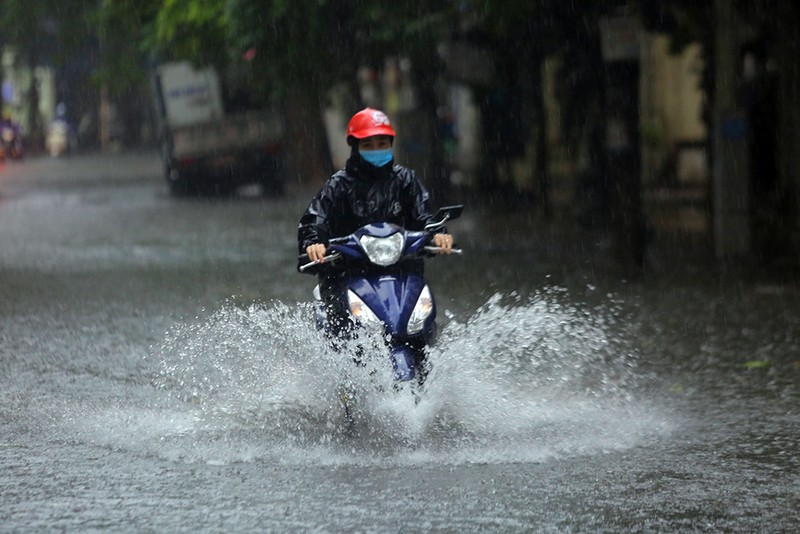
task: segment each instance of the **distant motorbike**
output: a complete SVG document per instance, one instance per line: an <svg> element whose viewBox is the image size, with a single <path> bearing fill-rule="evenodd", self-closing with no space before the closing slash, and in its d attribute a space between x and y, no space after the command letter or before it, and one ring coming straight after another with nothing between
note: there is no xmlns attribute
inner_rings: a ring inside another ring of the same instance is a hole
<svg viewBox="0 0 800 534"><path fill-rule="evenodd" d="M53 157L56 157L71 154L74 150L77 142L76 135L71 123L68 119L66 106L63 102L56 105L56 115L48 125L47 129L45 142L48 153Z"/></svg>
<svg viewBox="0 0 800 534"><path fill-rule="evenodd" d="M315 289L317 326L334 336L350 336L365 328L382 328L396 382L416 381L420 386L425 379L427 351L436 337L436 309L433 294L422 275L420 267L421 259L433 256L437 249L430 245L434 233L444 227L445 223L461 216L462 205L441 208L423 231L409 231L399 226L387 223L368 224L347 236L330 239L329 253L322 262L308 262L299 267L300 272L314 274L325 268L337 274L335 285L339 300L344 306L343 317L331 317L331 307L320 299L319 286ZM454 248L453 252L460 254L460 250ZM304 254L300 261L308 260Z"/></svg>
<svg viewBox="0 0 800 534"><path fill-rule="evenodd" d="M69 154L72 148L72 131L68 122L60 117L52 121L48 126L46 138L46 147L49 153L52 157L56 157Z"/></svg>
<svg viewBox="0 0 800 534"><path fill-rule="evenodd" d="M24 155L21 130L16 122L9 120L3 120L0 126L0 153L1 159L9 158L14 159L21 159Z"/></svg>

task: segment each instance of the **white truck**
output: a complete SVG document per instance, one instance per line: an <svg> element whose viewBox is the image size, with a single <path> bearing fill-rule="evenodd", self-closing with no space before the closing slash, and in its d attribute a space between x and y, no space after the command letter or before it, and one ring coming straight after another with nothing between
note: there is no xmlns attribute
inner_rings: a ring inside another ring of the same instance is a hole
<svg viewBox="0 0 800 534"><path fill-rule="evenodd" d="M283 123L279 113L272 109L249 109L226 113L220 81L216 70L210 67L196 69L188 62L163 63L155 69L153 81L166 179L172 194L181 195L196 193L230 193L239 185L259 183L266 193L274 194L283 192Z"/></svg>

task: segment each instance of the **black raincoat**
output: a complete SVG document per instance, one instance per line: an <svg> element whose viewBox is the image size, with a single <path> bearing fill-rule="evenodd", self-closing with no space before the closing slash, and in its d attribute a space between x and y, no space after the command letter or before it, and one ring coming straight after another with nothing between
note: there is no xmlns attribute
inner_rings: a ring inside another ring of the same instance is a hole
<svg viewBox="0 0 800 534"><path fill-rule="evenodd" d="M346 236L365 225L380 222L392 223L414 231L422 230L432 217L429 206L429 195L412 170L391 162L379 168L366 163L355 149L347 162L346 167L332 175L313 198L300 221L298 229L298 252L303 255L309 245L319 243L327 245L331 238Z"/></svg>

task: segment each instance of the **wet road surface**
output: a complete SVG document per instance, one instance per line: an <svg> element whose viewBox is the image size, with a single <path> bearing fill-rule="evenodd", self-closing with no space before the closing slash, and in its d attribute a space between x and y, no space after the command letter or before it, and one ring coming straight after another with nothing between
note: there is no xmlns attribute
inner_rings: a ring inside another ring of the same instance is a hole
<svg viewBox="0 0 800 534"><path fill-rule="evenodd" d="M603 244L542 223L525 211L468 207L463 218L450 226L467 254L462 258L437 258L428 265L429 279L439 300L441 336L431 356L434 368L421 402L387 388L389 376L375 353L372 376L330 351L313 327L307 304L314 279L295 273L295 227L311 191L298 188L283 198L260 198L252 189L230 199L177 199L168 197L155 154L141 154L9 162L0 173L0 531L88 531L539 532L793 532L800 523L800 392L800 311L797 283L722 275L663 250L653 252L651 274L643 281L627 281L603 260ZM359 391L355 432L344 432L339 394L343 382Z"/></svg>

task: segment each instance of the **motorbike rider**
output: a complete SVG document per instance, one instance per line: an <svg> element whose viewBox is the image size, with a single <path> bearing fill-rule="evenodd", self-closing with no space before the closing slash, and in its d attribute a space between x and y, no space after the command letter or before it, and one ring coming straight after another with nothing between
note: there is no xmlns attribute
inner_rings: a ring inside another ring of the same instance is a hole
<svg viewBox="0 0 800 534"><path fill-rule="evenodd" d="M411 169L394 163L392 148L396 134L387 115L378 109L366 108L353 115L347 126L347 142L352 150L344 168L332 175L313 198L300 220L298 228L298 245L300 254L307 254L309 261L324 262L330 238L348 235L364 225L380 222L389 222L413 231L422 231L432 217L429 206L429 194ZM337 275L330 270L320 269L320 294L330 313L345 314L337 289ZM453 238L449 233L441 232L433 236L432 243L440 253L448 254L452 252Z"/></svg>
<svg viewBox="0 0 800 534"><path fill-rule="evenodd" d="M21 159L23 156L23 151L21 135L19 124L13 121L9 113L4 111L0 120L0 160L7 157L13 159Z"/></svg>

